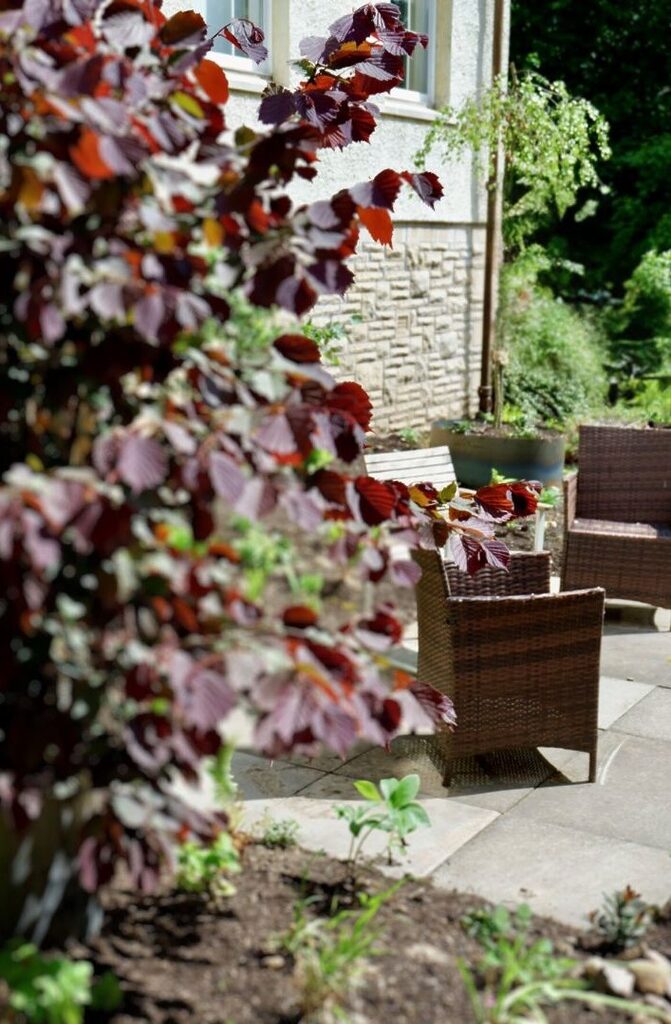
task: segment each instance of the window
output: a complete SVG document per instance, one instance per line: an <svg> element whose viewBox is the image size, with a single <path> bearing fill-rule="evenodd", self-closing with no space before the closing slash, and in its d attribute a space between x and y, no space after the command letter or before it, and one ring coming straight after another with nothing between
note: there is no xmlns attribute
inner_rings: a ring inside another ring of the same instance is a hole
<svg viewBox="0 0 671 1024"><path fill-rule="evenodd" d="M425 102L432 99L436 26L436 0L395 0L401 11L401 20L410 30L430 36L427 49L418 46L411 59L406 58L406 73L404 83L399 88L403 90L403 98Z"/></svg>
<svg viewBox="0 0 671 1024"><path fill-rule="evenodd" d="M269 49L270 37L271 14L270 10L271 0L206 0L206 18L210 32L218 31L235 18L246 18L262 29L265 35L265 44ZM258 66L245 56L222 36L215 39L214 52L221 55L226 66L242 71L252 71L262 74L269 73L269 60Z"/></svg>

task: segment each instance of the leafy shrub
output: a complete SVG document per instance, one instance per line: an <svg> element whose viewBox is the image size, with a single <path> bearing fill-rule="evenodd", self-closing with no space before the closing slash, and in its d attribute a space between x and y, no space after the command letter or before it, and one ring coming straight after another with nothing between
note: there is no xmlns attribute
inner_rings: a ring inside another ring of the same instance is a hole
<svg viewBox="0 0 671 1024"><path fill-rule="evenodd" d="M602 936L607 944L617 950L626 949L639 943L654 920L654 909L642 899L631 887L627 886L624 890L604 896L603 906L589 915L596 931Z"/></svg>
<svg viewBox="0 0 671 1024"><path fill-rule="evenodd" d="M355 382L336 383L321 364L317 345L292 326L271 327L255 307L281 306L292 316L307 313L321 293L344 292L353 276L345 264L363 228L383 244L392 238L391 209L404 182L432 206L443 192L435 175L386 170L331 197L295 209L285 189L294 178L314 178L319 150L370 139L376 123L367 98L399 84L406 57L427 40L404 30L392 5L366 5L333 25L331 36L306 42L303 82L294 91L272 88L260 103L260 128L223 135L228 86L223 70L205 57L211 46L201 16L188 10L167 19L151 0L105 5L59 1L16 5L0 12L0 274L4 283L0 305L0 647L5 653L0 710L1 807L17 836L31 826L45 792L96 792L77 838L76 870L83 888L95 892L125 860L134 883L150 890L169 846L185 834L207 845L226 824L226 815L204 815L169 788L175 769L191 780L224 743L219 726L234 710L247 714L254 746L276 756L294 747L309 754L322 742L343 753L358 737L384 743L400 729L453 721L450 702L431 689L385 669L384 651L401 633L389 608L327 624L283 589L282 558L250 585L239 521L272 523L322 546L335 573L356 562L363 580L414 584L415 564L392 554L393 533L418 544L449 541L461 564L472 570L507 556L488 525L466 535L464 517L443 519L436 494L323 468L321 452L351 464L360 453L371 416L368 396ZM233 21L225 37L257 61L265 55L261 33L247 21Z"/></svg>
<svg viewBox="0 0 671 1024"><path fill-rule="evenodd" d="M7 985L7 1006L2 1006L2 995L0 995L0 1016L3 1022L26 1021L30 1024L81 1024L84 1018L84 1009L88 1006L107 1011L115 1009L119 1004L121 995L118 982L112 974L106 974L94 982L92 965L86 961L74 961L61 957L42 957L33 945L12 943L0 951L0 980Z"/></svg>
<svg viewBox="0 0 671 1024"><path fill-rule="evenodd" d="M530 248L514 262L505 266L501 278L500 333L507 351L507 362L503 368L507 419L516 414L523 424L562 425L599 408L606 402L607 380L604 366L605 354L601 331L585 312L567 304L539 283L539 275L551 262L536 246Z"/></svg>
<svg viewBox="0 0 671 1024"><path fill-rule="evenodd" d="M183 843L178 850L178 867L176 881L178 888L191 892L207 892L221 896L230 895L236 890L225 876L238 873L240 869L240 862L238 853L229 834L222 831L212 843L207 845L190 842Z"/></svg>
<svg viewBox="0 0 671 1024"><path fill-rule="evenodd" d="M626 283L623 302L611 316L611 352L616 368L626 376L633 377L657 372L665 367L671 372L671 250L658 253L654 251L646 253Z"/></svg>
<svg viewBox="0 0 671 1024"><path fill-rule="evenodd" d="M394 849L403 850L406 846L406 836L420 827L430 827L430 821L426 811L415 799L419 790L420 780L418 775L412 773L401 780L390 778L381 780L379 789L371 780L358 780L352 784L367 803L362 806L339 805L334 808L337 816L347 822L351 837L351 842L348 860L355 861L360 854L366 840L374 831L381 831L389 834L387 850L390 863Z"/></svg>

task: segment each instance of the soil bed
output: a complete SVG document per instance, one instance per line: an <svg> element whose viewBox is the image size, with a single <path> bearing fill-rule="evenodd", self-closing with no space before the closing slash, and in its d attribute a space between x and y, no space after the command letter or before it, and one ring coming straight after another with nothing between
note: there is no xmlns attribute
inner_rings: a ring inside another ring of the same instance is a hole
<svg viewBox="0 0 671 1024"><path fill-rule="evenodd" d="M390 887L390 881L371 868L358 868L355 885L345 863L297 849L279 851L252 844L244 850L243 873L235 878L237 894L214 904L205 897L168 892L150 897L116 891L107 896L107 920L103 934L84 953L119 976L125 995L123 1008L112 1017L112 1024L267 1024L298 1024L303 1018L292 957L273 946L272 938L291 927L296 900L309 899L309 914L328 914L336 901L339 909L358 906L356 891L378 892ZM409 880L380 911L374 923L380 953L372 958L358 988L350 992L345 1009L358 1024L468 1024L474 1019L456 963L457 955L471 962L480 958L480 947L464 933L459 920L465 912L483 904L475 896L437 891L427 882ZM535 918L531 934L551 938L559 955L587 956L576 946L577 934L551 921ZM611 1018L572 1003L547 1010L551 1024L589 1024ZM667 955L671 952L671 924L655 926L650 945Z"/></svg>

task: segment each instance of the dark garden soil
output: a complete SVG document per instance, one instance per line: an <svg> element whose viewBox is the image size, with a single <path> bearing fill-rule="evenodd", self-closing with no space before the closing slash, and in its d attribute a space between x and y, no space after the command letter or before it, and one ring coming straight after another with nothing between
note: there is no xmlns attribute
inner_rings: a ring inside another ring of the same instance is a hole
<svg viewBox="0 0 671 1024"><path fill-rule="evenodd" d="M296 900L309 900L309 913L316 916L358 906L357 891L377 892L389 888L391 881L370 868L358 868L355 882L345 863L297 849L271 850L252 844L244 850L242 874L236 877L236 895L213 902L206 897L167 892L147 898L118 891L107 895L107 921L103 933L86 952L102 968L111 968L120 979L125 994L123 1007L112 1017L112 1024L294 1024L309 1019L303 1015L293 956L279 950L272 938L290 928ZM475 897L435 890L429 883L410 880L382 907L374 923L379 951L368 963L357 987L351 987L344 1005L352 1021L370 1024L470 1024L474 1019L456 963L457 955L471 962L481 954L478 945L464 933L459 920L466 911L483 904ZM576 934L551 921L535 919L531 934L551 938L559 955L586 956L576 945ZM573 1003L548 1010L548 1020L555 1024L588 1024L625 1018L595 1013ZM671 923L667 920L650 934L651 946L667 955L671 954Z"/></svg>

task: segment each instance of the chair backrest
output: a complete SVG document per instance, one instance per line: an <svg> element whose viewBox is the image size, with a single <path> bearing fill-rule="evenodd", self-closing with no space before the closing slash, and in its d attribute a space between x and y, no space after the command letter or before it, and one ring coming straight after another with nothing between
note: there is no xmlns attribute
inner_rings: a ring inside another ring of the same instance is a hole
<svg viewBox="0 0 671 1024"><path fill-rule="evenodd" d="M520 552L512 552L508 570L487 567L472 575L463 572L454 564L446 563L445 568L450 596L455 597L475 597L479 596L502 597L521 595L543 594L550 593L551 557L548 551L534 553Z"/></svg>
<svg viewBox="0 0 671 1024"><path fill-rule="evenodd" d="M671 429L588 426L580 426L577 513L578 517L626 522L671 522Z"/></svg>
<svg viewBox="0 0 671 1024"><path fill-rule="evenodd" d="M415 484L429 482L439 491L456 480L455 474L448 446L437 446L437 447L388 452L363 452L367 474L380 480L397 480L409 486Z"/></svg>

